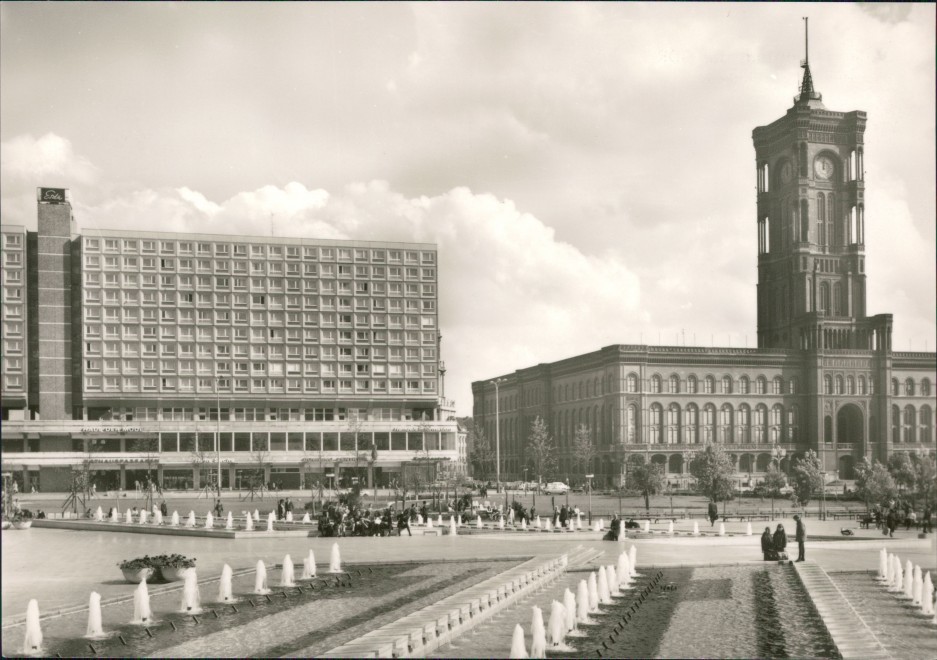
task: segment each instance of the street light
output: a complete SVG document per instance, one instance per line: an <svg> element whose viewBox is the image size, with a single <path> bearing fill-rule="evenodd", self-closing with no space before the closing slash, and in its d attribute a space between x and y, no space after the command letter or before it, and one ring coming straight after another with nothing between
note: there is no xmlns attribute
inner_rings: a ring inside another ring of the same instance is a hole
<svg viewBox="0 0 937 660"><path fill-rule="evenodd" d="M505 378L499 378L492 381L495 387L495 407L496 427L495 431L496 439L496 488L499 493L500 491L500 428L499 417L500 413L499 408L499 385L508 380Z"/></svg>
<svg viewBox="0 0 937 660"><path fill-rule="evenodd" d="M820 520L826 520L825 513L826 509L825 508L826 479L826 472L822 470L821 475L821 505Z"/></svg>

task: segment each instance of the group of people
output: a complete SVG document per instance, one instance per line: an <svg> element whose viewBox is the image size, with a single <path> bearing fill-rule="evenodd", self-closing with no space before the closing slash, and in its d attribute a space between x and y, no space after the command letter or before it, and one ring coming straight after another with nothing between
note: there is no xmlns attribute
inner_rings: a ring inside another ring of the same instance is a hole
<svg viewBox="0 0 937 660"><path fill-rule="evenodd" d="M350 507L346 504L330 504L323 510L318 519L318 527L320 536L391 536L395 528L400 536L405 529L412 536L410 522L417 520L418 514L425 521L429 513L425 501L418 510L415 504L403 508L398 514L392 505L383 509L361 508L356 506Z"/></svg>
<svg viewBox="0 0 937 660"><path fill-rule="evenodd" d="M788 539L784 525L779 523L774 533L771 532L770 527L766 527L761 537L761 547L765 561L774 561L787 559L786 550ZM796 561L805 561L806 526L799 515L794 515L796 527L795 532L795 540L798 546L798 556Z"/></svg>
<svg viewBox="0 0 937 660"><path fill-rule="evenodd" d="M918 521L917 514L908 502L892 503L886 507L876 506L873 511L873 516L876 526L882 530L884 536L894 537L894 532L903 522L906 530L918 527ZM932 510L930 504L926 504L920 522L921 532L926 534L932 532Z"/></svg>

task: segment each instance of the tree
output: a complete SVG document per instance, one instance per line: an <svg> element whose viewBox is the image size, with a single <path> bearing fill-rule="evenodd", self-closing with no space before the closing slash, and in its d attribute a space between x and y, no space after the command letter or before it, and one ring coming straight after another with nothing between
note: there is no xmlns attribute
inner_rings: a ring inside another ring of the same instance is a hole
<svg viewBox="0 0 937 660"><path fill-rule="evenodd" d="M814 496L818 492L824 487L819 458L814 451L808 450L805 454L793 460L791 472L791 485L793 490L791 498L793 503L802 507L806 506Z"/></svg>
<svg viewBox="0 0 937 660"><path fill-rule="evenodd" d="M527 462L538 477L538 483L542 482L543 476L551 473L555 468L555 449L547 426L541 417L537 416L531 424L526 450Z"/></svg>
<svg viewBox="0 0 937 660"><path fill-rule="evenodd" d="M915 484L915 467L910 456L904 452L897 452L888 457L887 468L897 486L913 491Z"/></svg>
<svg viewBox="0 0 937 660"><path fill-rule="evenodd" d="M734 487L732 476L736 470L730 458L720 444L710 444L698 451L691 458L689 464L690 473L696 480L697 490L714 502L725 501L732 498Z"/></svg>
<svg viewBox="0 0 937 660"><path fill-rule="evenodd" d="M496 458L494 449L491 444L485 432L482 424L475 423L470 432L472 439L472 446L470 460L474 475L480 479L489 479L493 470Z"/></svg>
<svg viewBox="0 0 937 660"><path fill-rule="evenodd" d="M919 456L915 453L915 468L916 482L915 491L924 501L933 507L935 503L935 492L937 492L937 458L932 454L928 454Z"/></svg>
<svg viewBox="0 0 937 660"><path fill-rule="evenodd" d="M581 470L585 480L585 475L589 472L593 461L597 453L592 437L591 429L586 425L580 424L576 429L572 449L572 455L575 466Z"/></svg>
<svg viewBox="0 0 937 660"><path fill-rule="evenodd" d="M896 497L897 488L893 478L886 467L876 460L871 464L864 458L856 467L857 476L856 483L856 491L866 504L868 509L873 505L886 505Z"/></svg>
<svg viewBox="0 0 937 660"><path fill-rule="evenodd" d="M632 490L639 492L644 496L646 510L649 511L649 497L663 491L665 484L665 478L663 466L658 464L650 463L645 463L642 456L632 456L628 473L628 487Z"/></svg>
<svg viewBox="0 0 937 660"><path fill-rule="evenodd" d="M777 498L781 496L781 491L787 484L787 476L779 469L776 464L772 463L766 472L763 481L761 485L763 494L772 498Z"/></svg>

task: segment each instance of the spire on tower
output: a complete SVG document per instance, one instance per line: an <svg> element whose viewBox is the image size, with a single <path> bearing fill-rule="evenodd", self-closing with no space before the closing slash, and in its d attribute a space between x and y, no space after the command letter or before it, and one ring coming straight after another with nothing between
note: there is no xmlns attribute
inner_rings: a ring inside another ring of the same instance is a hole
<svg viewBox="0 0 937 660"><path fill-rule="evenodd" d="M801 62L801 66L804 70L802 81L800 87L800 94L795 101L802 103L806 103L812 100L818 101L822 100L822 96L815 91L809 64L809 36L808 17L803 17L805 28L805 57Z"/></svg>

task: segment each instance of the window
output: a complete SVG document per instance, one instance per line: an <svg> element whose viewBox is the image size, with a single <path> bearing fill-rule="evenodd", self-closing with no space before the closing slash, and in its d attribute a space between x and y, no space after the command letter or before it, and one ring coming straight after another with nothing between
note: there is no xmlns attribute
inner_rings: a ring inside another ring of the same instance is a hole
<svg viewBox="0 0 937 660"><path fill-rule="evenodd" d="M710 376L706 376L704 380L704 394L711 394L714 392L714 388L715 384L714 377Z"/></svg>
<svg viewBox="0 0 937 660"><path fill-rule="evenodd" d="M674 394L679 392L679 377L675 374L670 376L668 383L668 392Z"/></svg>
<svg viewBox="0 0 937 660"><path fill-rule="evenodd" d="M651 393L661 393L661 388L662 384L660 376L655 374L651 380Z"/></svg>

